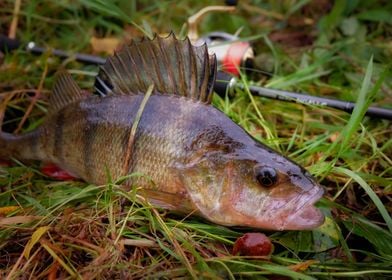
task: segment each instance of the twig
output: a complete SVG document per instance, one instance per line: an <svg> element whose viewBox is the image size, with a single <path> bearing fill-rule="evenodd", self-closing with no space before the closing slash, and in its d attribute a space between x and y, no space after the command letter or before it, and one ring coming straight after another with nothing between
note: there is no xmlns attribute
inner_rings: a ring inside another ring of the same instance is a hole
<svg viewBox="0 0 392 280"><path fill-rule="evenodd" d="M236 8L235 7L227 6L207 6L199 11L195 14L188 18L188 35L189 39L193 42L197 40L199 38L198 34L197 27L202 18L207 14L211 12L234 12Z"/></svg>
<svg viewBox="0 0 392 280"><path fill-rule="evenodd" d="M78 243L87 247L91 249L96 251L97 253L101 255L102 254L105 252L105 249L95 245L83 240L66 235L61 235L62 238L67 239L73 242Z"/></svg>
<svg viewBox="0 0 392 280"><path fill-rule="evenodd" d="M12 39L14 39L16 38L16 34L18 23L18 18L21 4L21 0L16 0L15 3L13 13L13 18L10 27L8 37Z"/></svg>
<svg viewBox="0 0 392 280"><path fill-rule="evenodd" d="M123 245L129 246L142 247L159 247L159 246L155 241L146 239L141 240L131 239L123 239L120 241L124 244Z"/></svg>
<svg viewBox="0 0 392 280"><path fill-rule="evenodd" d="M18 133L22 128L27 119L31 112L34 106L38 100L41 95L41 92L43 88L44 81L48 71L48 65L46 62L45 67L40 81L39 86L32 99L30 104L25 113L17 128L14 132L14 133Z"/></svg>
<svg viewBox="0 0 392 280"><path fill-rule="evenodd" d="M1 95L0 97L0 131L1 133L1 128L4 120L5 110L8 103L13 97L16 93L12 93L3 98L5 99L3 100Z"/></svg>

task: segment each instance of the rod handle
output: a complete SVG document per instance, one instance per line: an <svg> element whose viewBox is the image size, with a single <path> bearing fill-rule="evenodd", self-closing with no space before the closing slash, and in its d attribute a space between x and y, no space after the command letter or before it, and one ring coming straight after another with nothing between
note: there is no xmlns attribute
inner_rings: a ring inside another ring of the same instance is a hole
<svg viewBox="0 0 392 280"><path fill-rule="evenodd" d="M0 51L3 52L8 52L16 49L20 47L21 44L19 40L15 39L8 38L7 36L0 34Z"/></svg>

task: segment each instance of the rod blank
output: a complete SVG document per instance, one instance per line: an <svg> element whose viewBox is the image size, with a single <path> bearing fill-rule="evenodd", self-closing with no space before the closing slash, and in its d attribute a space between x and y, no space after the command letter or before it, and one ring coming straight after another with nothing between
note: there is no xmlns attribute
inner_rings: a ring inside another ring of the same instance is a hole
<svg viewBox="0 0 392 280"><path fill-rule="evenodd" d="M352 113L356 103L333 99L313 96L308 94L291 92L254 86L249 86L249 89L252 95L264 97L278 100L308 104L329 107L344 111L348 113ZM34 42L31 42L26 45L25 49L34 54L41 54L49 51L54 55L63 58L68 58L72 57L76 60L83 63L98 65L101 65L105 63L106 59L98 56L76 53L72 53L56 49L49 49L37 46L36 46ZM227 91L237 87L244 89L244 86L236 82L235 78L223 72L218 72L217 79L214 86L214 91L223 96ZM364 114L370 117L392 120L392 110L384 108L370 106ZM11 51L20 47L21 43L17 39L12 39L0 34L0 51Z"/></svg>
<svg viewBox="0 0 392 280"><path fill-rule="evenodd" d="M356 104L353 102L344 101L333 99L314 96L302 93L297 93L261 87L255 86L248 86L249 89L252 95L290 102L296 102L306 104L329 107L344 111L351 114ZM219 72L217 76L217 81L214 88L216 92L222 96L229 90L229 91L235 88L239 88L244 89L244 86L236 82L235 78L225 73ZM380 118L392 120L392 110L390 109L370 106L364 114L370 117Z"/></svg>

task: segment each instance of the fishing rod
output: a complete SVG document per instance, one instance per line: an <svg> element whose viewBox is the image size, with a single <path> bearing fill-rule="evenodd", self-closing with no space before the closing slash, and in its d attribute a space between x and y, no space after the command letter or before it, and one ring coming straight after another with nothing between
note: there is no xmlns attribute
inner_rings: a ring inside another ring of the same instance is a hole
<svg viewBox="0 0 392 280"><path fill-rule="evenodd" d="M333 108L344 111L351 114L355 106L355 102L351 102L334 99L313 96L303 93L297 93L281 90L272 89L258 86L246 86L238 82L237 78L222 72L218 72L217 78L214 87L214 91L223 96L228 92L232 91L234 88L249 89L252 95L274 99L283 101L296 102L306 104ZM41 54L49 52L55 56L62 58L72 58L79 62L88 64L101 65L105 63L106 59L98 56L78 53L73 53L62 50L54 49L50 49L38 46L34 42L30 42L25 45L25 51L35 54ZM365 115L371 117L392 120L392 109L371 106L366 110ZM6 52L20 48L22 45L18 40L9 38L0 34L0 51Z"/></svg>
<svg viewBox="0 0 392 280"><path fill-rule="evenodd" d="M106 59L102 58L102 57L86 54L75 53L67 52L63 50L55 49L51 49L37 46L35 42L31 41L24 46L26 51L37 55L50 52L53 55L64 59L69 58L73 58L77 61L86 64L101 65L105 63ZM16 39L11 39L4 35L0 34L0 51L5 52L9 52L17 49L21 47L22 45L20 41Z"/></svg>
<svg viewBox="0 0 392 280"><path fill-rule="evenodd" d="M249 85L247 87L240 83L239 83L237 78L222 72L218 72L216 82L214 86L214 90L221 95L231 91L235 88L238 88L244 90L249 89L252 95L264 97L283 101L296 102L306 104L332 108L344 111L351 114L356 104L355 102L343 101L335 99L314 96L302 93L297 93L281 90ZM365 113L366 116L385 119L392 120L392 109L370 106Z"/></svg>

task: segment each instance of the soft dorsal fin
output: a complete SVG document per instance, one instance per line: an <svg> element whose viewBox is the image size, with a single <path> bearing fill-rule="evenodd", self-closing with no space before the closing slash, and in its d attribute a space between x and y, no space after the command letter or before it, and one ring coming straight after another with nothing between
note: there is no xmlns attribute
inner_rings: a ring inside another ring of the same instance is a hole
<svg viewBox="0 0 392 280"><path fill-rule="evenodd" d="M69 104L85 97L85 96L80 88L68 72L64 71L60 71L60 72L56 74L56 80L51 94L49 100L49 113L56 112L64 107Z"/></svg>
<svg viewBox="0 0 392 280"><path fill-rule="evenodd" d="M215 81L216 71L216 59L215 55L209 55L206 45L197 47L192 45L188 38L184 40L177 40L172 32L168 37L164 38L157 36L152 40L147 39L143 39L139 42L134 42L124 48L111 57L107 59L106 63L102 66L96 80L95 88L101 95L112 94L132 95L146 92L149 86L153 84L156 91L161 94L170 94L182 96L206 103L211 103L213 86Z"/></svg>

